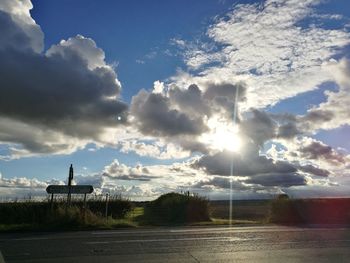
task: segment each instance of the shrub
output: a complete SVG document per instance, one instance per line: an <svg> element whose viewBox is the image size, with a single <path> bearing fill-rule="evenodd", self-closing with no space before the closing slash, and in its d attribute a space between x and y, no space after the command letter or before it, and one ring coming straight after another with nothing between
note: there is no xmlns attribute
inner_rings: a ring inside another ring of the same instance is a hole
<svg viewBox="0 0 350 263"><path fill-rule="evenodd" d="M152 201L145 205L144 216L145 220L149 223L156 224L170 224L174 223L177 224L181 224L191 222L206 221L210 220L209 211L209 203L207 199L200 197L196 195L192 196L188 194L169 193L161 196L157 200Z"/></svg>
<svg viewBox="0 0 350 263"><path fill-rule="evenodd" d="M269 220L271 223L290 224L296 224L303 223L303 219L300 214L296 206L296 200L292 200L287 198L282 197L282 198L278 197L277 199L273 200L271 204L271 208Z"/></svg>

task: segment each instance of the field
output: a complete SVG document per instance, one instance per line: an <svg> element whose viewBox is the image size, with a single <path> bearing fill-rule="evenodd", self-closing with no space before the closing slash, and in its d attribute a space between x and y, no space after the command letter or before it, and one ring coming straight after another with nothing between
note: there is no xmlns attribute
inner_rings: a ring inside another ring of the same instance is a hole
<svg viewBox="0 0 350 263"><path fill-rule="evenodd" d="M235 222L258 223L266 223L270 213L271 204L272 200L234 200L233 203L232 218ZM221 201L210 201L211 218L216 219L220 219L229 220L229 200L223 200Z"/></svg>
<svg viewBox="0 0 350 263"><path fill-rule="evenodd" d="M343 224L350 225L350 198L338 198L336 199L304 199L294 200L284 199L276 200L271 203L271 213L269 219L269 221L273 223L290 224Z"/></svg>

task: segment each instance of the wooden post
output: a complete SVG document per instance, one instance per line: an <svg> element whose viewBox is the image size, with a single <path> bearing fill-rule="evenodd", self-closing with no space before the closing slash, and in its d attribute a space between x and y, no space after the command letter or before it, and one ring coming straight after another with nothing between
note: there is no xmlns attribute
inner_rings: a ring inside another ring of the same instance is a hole
<svg viewBox="0 0 350 263"><path fill-rule="evenodd" d="M83 213L84 219L84 223L86 219L86 193L84 195L83 208L83 212L84 214Z"/></svg>
<svg viewBox="0 0 350 263"><path fill-rule="evenodd" d="M107 221L108 219L108 192L106 195L106 200L105 215Z"/></svg>
<svg viewBox="0 0 350 263"><path fill-rule="evenodd" d="M69 170L68 185L69 189L68 190L67 202L67 206L70 206L71 202L71 187L74 173L73 171L73 167L71 163Z"/></svg>
<svg viewBox="0 0 350 263"><path fill-rule="evenodd" d="M50 206L51 212L53 209L53 198L54 194L52 192L51 197Z"/></svg>

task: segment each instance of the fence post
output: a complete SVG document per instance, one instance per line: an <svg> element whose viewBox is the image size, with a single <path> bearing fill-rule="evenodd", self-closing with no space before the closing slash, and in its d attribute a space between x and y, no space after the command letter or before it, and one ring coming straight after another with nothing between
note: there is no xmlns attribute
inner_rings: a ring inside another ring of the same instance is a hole
<svg viewBox="0 0 350 263"><path fill-rule="evenodd" d="M51 212L53 209L53 198L54 194L52 192L51 197L50 206Z"/></svg>
<svg viewBox="0 0 350 263"><path fill-rule="evenodd" d="M86 193L84 195L83 208L83 212L84 214L83 213L84 219L84 223L86 220Z"/></svg>
<svg viewBox="0 0 350 263"><path fill-rule="evenodd" d="M106 220L108 220L108 193L106 193L106 199L105 214Z"/></svg>

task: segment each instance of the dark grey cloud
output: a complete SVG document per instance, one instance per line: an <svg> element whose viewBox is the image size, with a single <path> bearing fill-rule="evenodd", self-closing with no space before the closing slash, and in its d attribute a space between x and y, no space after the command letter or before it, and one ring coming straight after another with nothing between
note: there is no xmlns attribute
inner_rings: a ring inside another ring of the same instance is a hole
<svg viewBox="0 0 350 263"><path fill-rule="evenodd" d="M213 100L218 97L222 97L226 98L230 101L234 102L236 99L236 94L238 94L238 96L237 101L241 101L245 100L246 92L246 87L244 83L241 83L233 84L225 82L221 83L210 83L210 82L206 84L207 88L204 93L203 97L207 100Z"/></svg>
<svg viewBox="0 0 350 263"><path fill-rule="evenodd" d="M346 161L344 155L340 153L335 151L332 147L324 144L318 141L312 141L311 143L301 146L298 150L298 152L301 158L309 159L314 160L323 160L332 164L338 165L340 164L344 164Z"/></svg>
<svg viewBox="0 0 350 263"><path fill-rule="evenodd" d="M195 189L210 188L230 189L231 184L230 183L230 178L216 176L208 180L202 180L192 185L191 188ZM234 181L233 179L232 184L232 189L237 190L251 190L251 187L245 185L238 181Z"/></svg>
<svg viewBox="0 0 350 263"><path fill-rule="evenodd" d="M223 151L212 155L204 155L192 165L195 167L204 169L208 174L217 175L222 175L226 176L230 175L231 171L231 164L233 161L233 174L240 176L252 176L257 174L270 173L292 173L298 171L295 167L287 162L283 161L275 161L264 156L242 156L238 154L233 154L227 151Z"/></svg>
<svg viewBox="0 0 350 263"><path fill-rule="evenodd" d="M116 76L112 70L107 68L97 68L93 70L88 69L85 62L77 56L72 56L71 60L67 60L58 55L49 57L34 53L22 53L14 51L0 51L1 88L0 93L0 115L30 123L51 128L78 137L96 137L102 128L116 125L116 117L127 109L127 105L115 99L106 99L107 96L118 96L120 88L115 82Z"/></svg>
<svg viewBox="0 0 350 263"><path fill-rule="evenodd" d="M281 125L278 128L277 134L277 138L290 139L292 139L301 134L301 132L297 126L298 125L294 122L288 122L288 123Z"/></svg>
<svg viewBox="0 0 350 263"><path fill-rule="evenodd" d="M132 100L130 109L132 114L135 118L135 123L141 132L148 135L168 137L182 135L198 135L207 130L207 128L202 119L188 114L175 108L172 108L169 98L161 94L150 93L142 89Z"/></svg>
<svg viewBox="0 0 350 263"><path fill-rule="evenodd" d="M31 50L32 46L30 42L30 38L28 36L21 27L20 28L12 18L11 15L5 12L0 10L0 30L1 34L0 49L10 49Z"/></svg>
<svg viewBox="0 0 350 263"><path fill-rule="evenodd" d="M196 140L197 139L192 136L181 136L179 137L174 139L172 142L181 146L183 150L187 150L191 152L197 152L205 154L209 152L208 146L205 144Z"/></svg>
<svg viewBox="0 0 350 263"><path fill-rule="evenodd" d="M202 92L197 85L193 84L186 89L181 89L177 87L174 87L169 90L169 97L172 103L176 104L180 108L186 112L191 114L203 116L211 116L211 110L210 105L203 100L203 96Z"/></svg>
<svg viewBox="0 0 350 263"><path fill-rule="evenodd" d="M273 187L275 186L280 187L284 187L299 186L306 185L307 183L306 179L301 175L297 173L270 173L266 174L259 174L255 176L253 176L243 182L251 184L256 184L267 187Z"/></svg>
<svg viewBox="0 0 350 263"><path fill-rule="evenodd" d="M334 119L334 114L332 111L319 109L311 109L313 110L309 110L305 116L303 116L302 121L309 122L316 124L322 122L326 122L332 120L333 117Z"/></svg>
<svg viewBox="0 0 350 263"><path fill-rule="evenodd" d="M43 38L44 36L39 25L38 26L31 17L29 12L32 7L31 1L27 0L19 1L5 0L0 1L0 30L1 34L0 43L0 49L5 49L9 48L19 50L31 50L40 53L43 49Z"/></svg>
<svg viewBox="0 0 350 263"><path fill-rule="evenodd" d="M314 166L310 164L308 165L301 166L297 167L302 171L313 175L324 177L326 177L331 173L328 170L319 168Z"/></svg>
<svg viewBox="0 0 350 263"><path fill-rule="evenodd" d="M271 117L268 113L254 109L252 111L252 117L243 120L240 124L241 133L246 136L247 136L253 140L256 145L262 146L266 141L276 137L277 133L277 124Z"/></svg>
<svg viewBox="0 0 350 263"><path fill-rule="evenodd" d="M93 40L79 35L62 41L43 53L43 41L44 35L40 28L30 16L29 11L32 7L30 1L23 3L15 1L6 1L0 4L0 106L0 141L11 145L12 151L43 154L50 153L66 153L71 152L80 147L87 141L102 142L102 134L106 128L115 127L119 123L123 123L126 118L121 121L117 121L117 117L126 115L128 105L118 99L121 87L116 74L112 68L105 63L103 50L99 49ZM77 143L79 139L81 143Z"/></svg>
<svg viewBox="0 0 350 263"><path fill-rule="evenodd" d="M235 105L236 101L238 103L246 100L246 88L245 84L240 82L235 84L223 82L224 83L210 83L210 82L206 84L207 88L203 94L203 98L206 102L211 104L212 110L217 111L222 111L222 110L226 113L227 117L232 119L233 112L237 105ZM238 111L237 116L239 117ZM236 95L238 96L236 99Z"/></svg>
<svg viewBox="0 0 350 263"><path fill-rule="evenodd" d="M117 117L126 115L128 105L118 99L121 87L116 74L112 68L104 62L104 52L98 48L93 40L78 35L51 47L46 53L42 53L43 41L43 34L40 28L31 17L22 18L12 10L18 10L26 14L31 7L30 1L20 6L13 0L0 5L0 29L2 33L0 40L0 113L1 125L0 141L17 145L15 149L35 153L56 153L71 152L72 138L101 142L101 135L105 128L116 127L119 123L123 123L126 117L118 122ZM63 142L62 136L68 136L67 143Z"/></svg>

